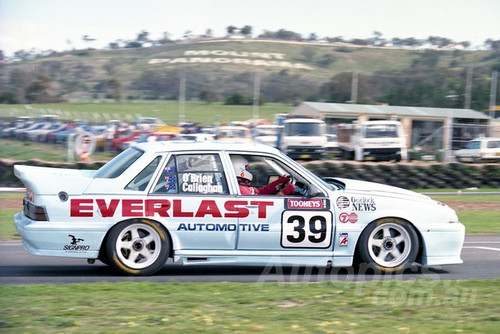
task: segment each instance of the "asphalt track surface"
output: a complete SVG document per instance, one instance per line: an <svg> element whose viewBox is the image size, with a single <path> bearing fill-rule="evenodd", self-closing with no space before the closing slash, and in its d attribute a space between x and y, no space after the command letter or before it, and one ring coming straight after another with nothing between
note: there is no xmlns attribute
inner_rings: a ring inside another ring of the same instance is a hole
<svg viewBox="0 0 500 334"><path fill-rule="evenodd" d="M383 275L361 267L357 269L351 268L334 268L329 271L323 268L285 267L268 266L264 267L220 266L199 265L195 266L183 266L179 264L168 264L154 276L141 277L123 276L114 271L109 267L98 261L89 265L85 259L78 259L34 256L25 251L19 242L0 242L0 285L41 284L105 282L138 282L142 281L157 282L237 282L260 283L272 282L279 283L300 283L329 281L352 282L387 280L414 280L420 278L435 280L454 280L500 278L500 235L474 235L466 237L462 253L463 264L457 265L426 267L413 266L404 272L390 275Z"/></svg>

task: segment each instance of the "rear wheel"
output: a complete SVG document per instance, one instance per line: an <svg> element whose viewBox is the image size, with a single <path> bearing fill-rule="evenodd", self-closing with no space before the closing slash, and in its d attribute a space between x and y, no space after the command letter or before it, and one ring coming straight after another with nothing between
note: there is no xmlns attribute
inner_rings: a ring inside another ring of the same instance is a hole
<svg viewBox="0 0 500 334"><path fill-rule="evenodd" d="M418 253L419 245L418 237L413 227L406 221L396 218L386 218L370 223L360 236L359 253L361 260L365 263L383 272L391 272L403 270L414 262Z"/></svg>
<svg viewBox="0 0 500 334"><path fill-rule="evenodd" d="M113 227L108 237L106 246L107 258L111 266L125 274L132 275L150 275L155 273L162 268L168 258L170 246L166 231L157 223L143 219L136 219L123 222Z"/></svg>

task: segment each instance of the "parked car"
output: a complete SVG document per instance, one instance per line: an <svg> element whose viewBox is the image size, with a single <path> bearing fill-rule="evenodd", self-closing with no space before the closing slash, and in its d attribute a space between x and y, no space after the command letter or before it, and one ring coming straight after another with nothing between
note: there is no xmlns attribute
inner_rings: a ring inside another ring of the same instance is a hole
<svg viewBox="0 0 500 334"><path fill-rule="evenodd" d="M65 128L66 124L62 123L47 123L47 125L41 128L34 130L28 132L27 134L28 140L33 141L44 142L48 133L61 130Z"/></svg>
<svg viewBox="0 0 500 334"><path fill-rule="evenodd" d="M179 133L167 132L151 132L153 133L146 132L148 133L143 133L138 136L134 140L130 141L124 142L121 147L122 150L126 149L132 146L137 144L146 142L163 141L175 140L177 138L178 134Z"/></svg>
<svg viewBox="0 0 500 334"><path fill-rule="evenodd" d="M259 125L254 128L253 132L254 136L254 140L256 143L260 143L275 147L277 146L277 137L279 132L282 131L282 126L270 124L264 125Z"/></svg>
<svg viewBox="0 0 500 334"><path fill-rule="evenodd" d="M12 126L4 128L1 133L1 137L4 138L10 138L15 136L15 131L17 130L26 129L33 125L33 122L30 117L19 117L13 122Z"/></svg>
<svg viewBox="0 0 500 334"><path fill-rule="evenodd" d="M163 121L158 118L152 117L138 117L134 122L133 124L136 128L138 130L142 130L155 131L157 127L167 125Z"/></svg>
<svg viewBox="0 0 500 334"><path fill-rule="evenodd" d="M211 264L238 265L283 265L329 267L347 267L352 265L355 257L377 271L390 272L403 270L415 262L430 266L462 263L461 252L466 232L453 209L424 195L403 189L375 183L332 177L322 179L276 149L260 144L208 141L198 142L168 141L138 144L124 151L98 170L79 170L15 165L14 174L27 186L23 210L15 215L14 222L26 250L32 254L87 259L91 263L98 259L122 273L132 275L150 275L160 270L169 259L185 265ZM285 174L293 186L294 192L287 195L242 195L236 178L244 176L255 187L269 186L269 182Z"/></svg>
<svg viewBox="0 0 500 334"><path fill-rule="evenodd" d="M124 143L136 140L141 134L147 133L151 133L151 131L147 130L128 130L121 133L120 132L120 137L119 137L115 139L111 142L111 146L114 150L121 151L125 149L125 145Z"/></svg>
<svg viewBox="0 0 500 334"><path fill-rule="evenodd" d="M455 155L456 159L461 162L496 162L500 161L500 138L494 137L481 137L476 139L468 141L464 149L456 150Z"/></svg>
<svg viewBox="0 0 500 334"><path fill-rule="evenodd" d="M223 141L240 141L249 142L253 141L253 139L249 128L242 126L222 126L218 127L215 135L215 139Z"/></svg>

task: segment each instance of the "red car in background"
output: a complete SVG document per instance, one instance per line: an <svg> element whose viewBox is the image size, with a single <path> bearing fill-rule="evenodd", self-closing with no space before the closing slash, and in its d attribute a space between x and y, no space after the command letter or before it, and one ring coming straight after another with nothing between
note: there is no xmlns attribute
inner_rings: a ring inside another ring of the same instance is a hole
<svg viewBox="0 0 500 334"><path fill-rule="evenodd" d="M114 139L111 143L111 148L118 151L122 151L125 149L124 144L128 142L136 140L141 134L147 133L151 133L153 131L145 130L129 130L120 134L119 137Z"/></svg>

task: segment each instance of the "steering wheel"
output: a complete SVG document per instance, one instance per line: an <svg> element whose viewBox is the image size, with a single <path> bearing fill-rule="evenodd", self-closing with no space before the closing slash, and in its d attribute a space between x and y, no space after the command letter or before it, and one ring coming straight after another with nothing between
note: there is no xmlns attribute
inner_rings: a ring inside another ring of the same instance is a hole
<svg viewBox="0 0 500 334"><path fill-rule="evenodd" d="M294 195L300 195L304 197L308 197L309 195L309 187L305 184L302 182L295 180L294 181L295 188Z"/></svg>

